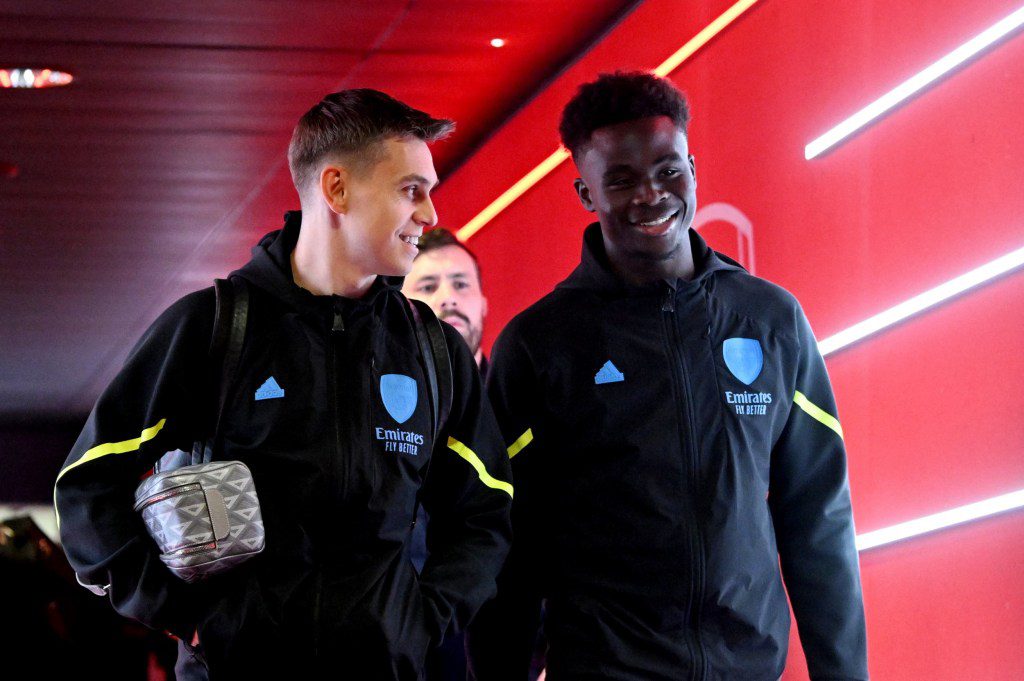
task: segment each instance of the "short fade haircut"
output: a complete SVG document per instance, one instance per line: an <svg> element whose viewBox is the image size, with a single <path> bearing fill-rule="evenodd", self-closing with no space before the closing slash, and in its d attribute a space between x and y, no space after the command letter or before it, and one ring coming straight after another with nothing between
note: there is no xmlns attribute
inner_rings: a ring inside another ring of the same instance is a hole
<svg viewBox="0 0 1024 681"><path fill-rule="evenodd" d="M578 160L578 154L589 142L595 130L620 123L656 116L667 116L686 134L690 114L688 104L682 92L668 80L646 72L617 72L609 74L601 74L595 81L582 85L563 111L559 129L563 145L572 153L574 160Z"/></svg>
<svg viewBox="0 0 1024 681"><path fill-rule="evenodd" d="M444 228L436 228L423 234L419 239L417 244L419 251L416 258L428 252L450 246L454 246L460 248L469 255L473 262L476 270L478 281L482 286L481 272L479 262L475 254L450 231Z"/></svg>
<svg viewBox="0 0 1024 681"><path fill-rule="evenodd" d="M413 137L429 143L444 138L454 130L455 124L452 120L435 118L424 112L413 108L380 91L365 88L344 90L327 95L300 118L294 130L288 150L289 166L294 184L301 195L321 162L330 157L342 157L356 172L363 172L383 158L381 143L388 139Z"/></svg>

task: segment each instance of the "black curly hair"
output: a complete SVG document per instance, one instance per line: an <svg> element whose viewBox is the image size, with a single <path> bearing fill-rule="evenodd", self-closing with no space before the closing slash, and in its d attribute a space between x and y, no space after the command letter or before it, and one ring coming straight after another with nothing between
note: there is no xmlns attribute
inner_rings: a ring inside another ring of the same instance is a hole
<svg viewBox="0 0 1024 681"><path fill-rule="evenodd" d="M581 148L589 142L594 131L602 127L653 116L668 116L685 133L690 117L689 107L683 93L670 81L647 72L617 72L600 75L595 81L582 85L563 111L559 129L562 143L572 154L575 160Z"/></svg>

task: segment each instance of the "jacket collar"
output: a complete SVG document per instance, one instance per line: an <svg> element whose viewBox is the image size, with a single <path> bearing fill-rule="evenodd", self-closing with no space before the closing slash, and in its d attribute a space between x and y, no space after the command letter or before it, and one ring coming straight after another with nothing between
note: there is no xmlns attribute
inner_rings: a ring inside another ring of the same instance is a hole
<svg viewBox="0 0 1024 681"><path fill-rule="evenodd" d="M610 293L629 294L654 293L665 289L659 281L638 286L625 282L614 273L607 256L599 223L593 223L587 227L584 233L581 262L569 276L556 288L582 288ZM668 281L668 285L675 289L687 284L699 283L711 276L716 272L724 270L744 271L740 265L730 258L711 249L697 232L691 228L689 234L696 273L691 281L680 280Z"/></svg>
<svg viewBox="0 0 1024 681"><path fill-rule="evenodd" d="M266 234L252 249L252 258L246 265L231 274L241 276L299 311L322 313L335 307L352 308L364 305L371 306L379 303L390 294L400 291L404 277L378 276L366 294L358 300L334 296L317 296L295 284L291 264L291 255L297 243L301 226L301 211L285 212L283 228Z"/></svg>

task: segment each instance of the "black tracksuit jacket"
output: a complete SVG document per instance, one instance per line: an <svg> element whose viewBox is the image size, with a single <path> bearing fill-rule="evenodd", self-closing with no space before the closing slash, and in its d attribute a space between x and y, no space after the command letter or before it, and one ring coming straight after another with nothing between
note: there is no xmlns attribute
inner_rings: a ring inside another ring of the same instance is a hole
<svg viewBox="0 0 1024 681"><path fill-rule="evenodd" d="M189 586L172 575L158 559L158 550L132 507L134 487L163 452L187 450L208 435L219 369L208 356L216 302L212 288L187 295L164 312L134 348L120 373L103 393L58 478L55 494L63 546L83 582L109 586L110 601L123 614L189 639L196 626L212 678L333 677L359 679L416 679L430 642L437 643L449 625L464 626L495 588L495 578L510 543L509 511L512 492L508 459L470 352L456 330L443 324L452 360L454 399L447 425L433 444L427 384L398 278L380 277L362 300L313 295L293 284L289 258L299 235L300 216L293 212L283 230L269 234L253 251L252 261L234 274L248 280L251 298L246 340L223 419L223 447L216 460L243 460L252 471L266 529L266 550L256 558L207 582ZM417 492L430 515L430 557L418 577L406 555ZM416 381L413 413L403 413L401 400L384 403L381 378L396 373Z"/></svg>
<svg viewBox="0 0 1024 681"><path fill-rule="evenodd" d="M499 581L498 597L484 608L469 630L470 663L478 680L526 679L541 598L546 598L549 681L605 679L640 681L702 679L729 681L777 679L784 669L791 622L784 586L791 597L812 679L866 679L865 625L842 434L823 360L802 310L792 295L709 249L695 232L690 233L696 268L695 278L633 288L611 274L598 224L586 231L581 265L551 293L512 320L495 344L487 388L512 458L516 494L512 512L515 543Z"/></svg>

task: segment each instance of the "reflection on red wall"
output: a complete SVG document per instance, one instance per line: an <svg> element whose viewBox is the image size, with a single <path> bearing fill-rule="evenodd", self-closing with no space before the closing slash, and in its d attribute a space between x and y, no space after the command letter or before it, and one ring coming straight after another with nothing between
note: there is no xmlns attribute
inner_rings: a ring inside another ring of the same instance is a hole
<svg viewBox="0 0 1024 681"><path fill-rule="evenodd" d="M713 245L798 295L820 339L1024 244L1024 32L1014 33L836 148L807 162L803 146L841 120L1019 7L1022 0L964 2L763 0L671 75L690 97L693 114L689 145L695 155L700 206L729 205L734 219L714 218L700 228ZM828 357L847 440L857 528L862 533L1024 487L1024 271L1017 271ZM862 553L872 674L879 679L1020 679L1024 670L1024 510ZM442 186L437 200L444 225L458 228L557 147L557 116L577 85L604 71L653 68L732 3L724 0L693 2L649 0L502 129ZM568 161L497 217L469 242L481 259L491 309L488 342L511 316L552 288L577 264L582 228L591 220L573 194L574 167ZM796 642L785 679L807 678Z"/></svg>

